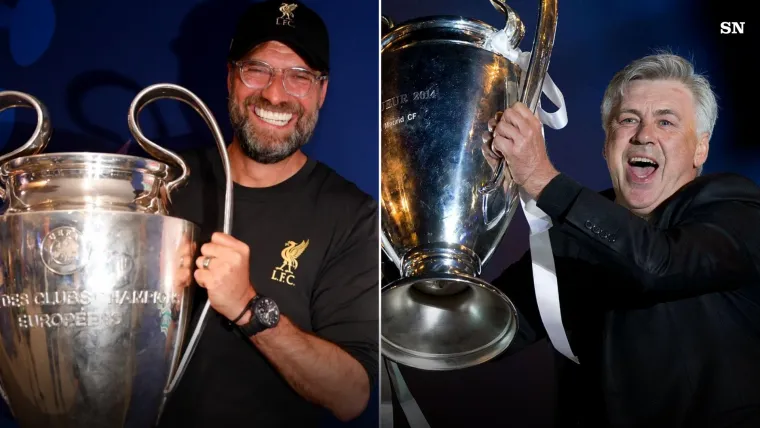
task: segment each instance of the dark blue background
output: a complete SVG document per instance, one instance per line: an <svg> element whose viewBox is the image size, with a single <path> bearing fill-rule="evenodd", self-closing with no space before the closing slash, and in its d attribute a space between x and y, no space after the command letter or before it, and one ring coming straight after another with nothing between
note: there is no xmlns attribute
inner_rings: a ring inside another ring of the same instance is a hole
<svg viewBox="0 0 760 428"><path fill-rule="evenodd" d="M226 106L226 54L237 15L251 2L239 0L193 1L189 0L77 1L25 0L0 0L0 88L23 91L38 97L48 108L54 129L53 137L47 151L141 152L134 143L127 146L131 138L127 126L127 110L134 96L145 87L160 82L176 83L194 92L212 109L229 142L231 136ZM331 47L331 77L326 101L313 140L304 148L307 154L326 163L374 197L378 195L378 67L379 7L377 1L306 0L324 19L330 31ZM189 107L179 101L159 100L147 107L139 119L145 134L175 150L215 144L211 134L202 119ZM36 119L31 109L13 109L0 114L0 152L7 152L19 146L31 134ZM369 409L354 426L377 426L377 397L374 393Z"/></svg>
<svg viewBox="0 0 760 428"><path fill-rule="evenodd" d="M549 154L556 167L592 189L599 190L610 187L610 178L602 154L604 136L600 120L600 105L605 88L613 74L633 59L650 53L656 48L668 48L693 60L698 70L706 72L719 98L719 114L704 172L728 171L741 173L760 183L760 145L749 131L750 109L746 106L756 92L749 75L754 69L749 63L755 49L750 49L750 40L756 33L757 19L731 2L709 2L702 0L559 0L558 25L548 73L564 94L570 123L562 130L545 129ZM515 356L472 368L453 372L426 372L400 367L409 387L432 427L457 426L506 426L518 428L552 426L554 403L553 368L547 343L543 341ZM457 15L482 20L500 29L504 26L503 16L485 0L382 0L381 12L399 24L408 19L433 15ZM486 280L491 280L528 248L528 229L519 209L504 240L482 274ZM526 34L520 47L524 51L531 50L536 27L539 0L513 0L508 2L526 24ZM747 21L744 35L719 35L720 21ZM403 427L400 408L395 407L396 427ZM544 97L542 101L545 110L551 112L557 109Z"/></svg>

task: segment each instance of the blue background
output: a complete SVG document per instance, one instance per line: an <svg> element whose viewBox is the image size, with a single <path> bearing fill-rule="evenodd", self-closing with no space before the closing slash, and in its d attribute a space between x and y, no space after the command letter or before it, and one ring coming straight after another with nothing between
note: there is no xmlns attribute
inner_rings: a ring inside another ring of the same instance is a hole
<svg viewBox="0 0 760 428"><path fill-rule="evenodd" d="M719 115L704 173L723 171L741 173L760 183L760 145L749 129L751 111L747 106L756 89L749 79L756 48L750 49L750 40L756 36L758 21L740 7L701 0L560 0L556 38L548 72L564 95L569 121L565 129L555 130L545 127L549 155L556 167L590 188L600 190L612 186L602 154L604 136L600 120L600 106L606 85L615 73L629 62L658 48L666 48L693 60L697 69L707 74L719 98ZM543 341L511 357L472 368L449 372L426 372L400 366L411 391L432 427L457 426L507 426L516 428L552 426L554 403L553 367L547 342ZM399 24L409 19L433 15L457 15L482 20L500 29L504 26L504 17L485 0L382 0L381 13ZM491 280L527 250L529 230L519 209L506 236L482 274L485 280ZM508 2L525 23L526 33L520 48L524 51L531 50L536 27L539 0L513 0ZM719 35L720 21L747 21L743 35ZM395 406L396 427L406 426L400 417L401 409ZM551 113L557 109L544 96L542 106Z"/></svg>
<svg viewBox="0 0 760 428"><path fill-rule="evenodd" d="M194 1L189 0L135 1L124 2L102 1L0 0L0 88L22 91L35 96L48 107L54 130L47 152L82 151L141 153L127 129L127 113L130 102L139 91L152 84L164 82L179 84L195 93L211 108L229 143L231 136L226 105L226 54L238 15L250 2L241 0ZM378 67L379 7L377 1L305 0L306 4L322 16L330 30L331 50L331 74L327 97L313 139L304 149L307 154L326 163L376 199L378 192ZM159 100L148 106L139 117L145 135L174 150L215 145L211 133L201 118L188 106L175 100ZM10 109L0 114L0 154L17 148L30 135L37 120L31 109ZM369 410L352 426L377 426L377 396L375 392Z"/></svg>

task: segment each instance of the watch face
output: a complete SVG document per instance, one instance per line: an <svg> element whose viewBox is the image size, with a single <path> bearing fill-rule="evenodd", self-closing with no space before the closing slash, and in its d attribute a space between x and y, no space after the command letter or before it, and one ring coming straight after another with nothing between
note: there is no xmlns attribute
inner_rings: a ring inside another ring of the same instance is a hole
<svg viewBox="0 0 760 428"><path fill-rule="evenodd" d="M264 297L257 302L255 309L256 316L259 321L268 327L276 325L279 320L279 309L275 302L271 298Z"/></svg>

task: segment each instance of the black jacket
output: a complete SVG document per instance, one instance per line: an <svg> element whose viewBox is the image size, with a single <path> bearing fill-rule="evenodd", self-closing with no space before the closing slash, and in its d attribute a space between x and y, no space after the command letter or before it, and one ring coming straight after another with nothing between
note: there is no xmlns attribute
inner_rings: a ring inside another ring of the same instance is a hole
<svg viewBox="0 0 760 428"><path fill-rule="evenodd" d="M660 205L646 221L613 202L612 192L595 193L561 174L546 187L536 204L551 217L554 225L550 232L556 266L563 320L573 350L580 360L580 366L556 353L559 365L558 423L562 426L667 427L760 427L760 188L749 180L731 173L698 177ZM507 355L546 336L537 307L532 278L529 253L492 282L512 299L520 313L521 330Z"/></svg>

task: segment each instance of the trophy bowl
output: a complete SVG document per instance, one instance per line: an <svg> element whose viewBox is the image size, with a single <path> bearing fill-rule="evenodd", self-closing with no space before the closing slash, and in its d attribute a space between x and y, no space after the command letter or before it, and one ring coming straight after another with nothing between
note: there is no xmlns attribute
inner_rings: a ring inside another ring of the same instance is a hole
<svg viewBox="0 0 760 428"><path fill-rule="evenodd" d="M448 370L469 367L488 361L508 348L518 328L516 310L505 294L478 276L504 236L519 202L518 191L502 159L497 165L488 162L483 153L483 134L489 132L488 121L517 101L522 101L535 111L548 65L548 55L553 41L557 2L543 0L539 12L539 22L530 65L527 70L488 46L499 30L481 21L455 16L436 16L415 19L390 28L382 38L381 58L382 164L381 199L382 248L399 270L400 278L382 288L381 323L382 351L385 356L401 364L425 370ZM503 2L493 0L492 4L506 15L505 42L515 50L524 34L524 27L516 14ZM393 25L388 18L384 25Z"/></svg>
<svg viewBox="0 0 760 428"><path fill-rule="evenodd" d="M202 112L211 125L216 123L202 103L185 89L172 85L155 85L138 94L129 112L129 126L141 146L161 161L126 155L97 153L42 153L52 134L46 108L33 96L15 91L0 92L0 111L12 107L30 107L36 109L39 123L32 137L20 149L0 157L0 358L0 382L3 395L20 427L154 427L169 392L181 373L179 362L185 345L191 309L193 272L199 247L199 226L171 214L171 192L185 183L190 174L182 159L142 136L135 117L148 102L165 97L181 99ZM188 346L184 361L192 354L192 347ZM219 133L216 142L224 147Z"/></svg>

